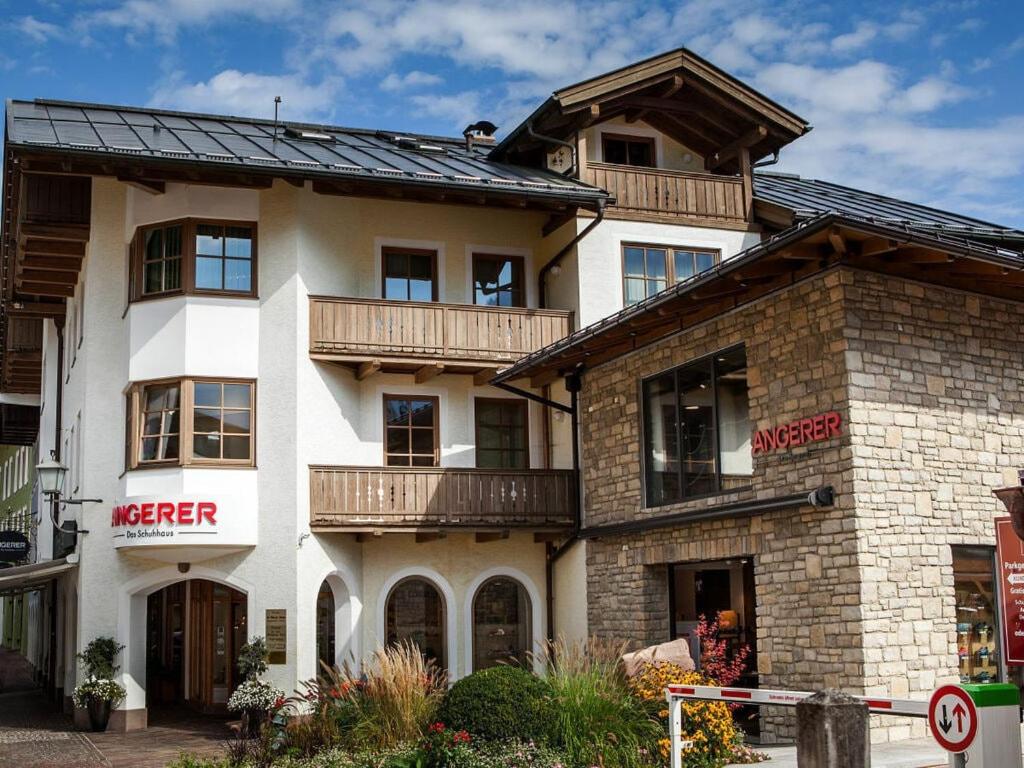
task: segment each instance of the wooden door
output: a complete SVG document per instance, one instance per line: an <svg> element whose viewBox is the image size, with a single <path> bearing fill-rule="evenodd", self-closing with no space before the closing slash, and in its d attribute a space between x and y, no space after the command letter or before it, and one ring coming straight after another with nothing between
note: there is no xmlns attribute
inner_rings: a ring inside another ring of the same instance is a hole
<svg viewBox="0 0 1024 768"><path fill-rule="evenodd" d="M227 701L238 682L236 664L238 652L247 635L247 608L245 595L229 587L204 580L192 580L190 584L189 611L189 701L192 706L204 712L219 712L225 710Z"/></svg>

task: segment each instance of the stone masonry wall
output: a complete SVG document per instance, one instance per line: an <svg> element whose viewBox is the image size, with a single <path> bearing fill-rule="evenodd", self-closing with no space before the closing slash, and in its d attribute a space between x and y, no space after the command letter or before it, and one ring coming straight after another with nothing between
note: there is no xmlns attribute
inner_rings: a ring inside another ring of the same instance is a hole
<svg viewBox="0 0 1024 768"><path fill-rule="evenodd" d="M850 483L851 455L847 436L755 458L751 489L645 510L641 496L639 379L739 343L746 343L751 422L757 430L835 409L847 421L847 383L843 369L845 349L841 272L832 272L788 289L687 332L587 372L581 392L583 465L586 493L585 526L594 526L687 511L739 500L780 496L831 483L837 490L837 506L824 511L808 507L746 517L708 521L635 535L597 538L588 544L589 620L593 634L652 643L668 638L667 563L754 555L757 608L758 664L762 687L811 687L823 684L858 691L863 681L856 530ZM791 736L791 718L768 716L763 724L769 738Z"/></svg>
<svg viewBox="0 0 1024 768"><path fill-rule="evenodd" d="M838 503L831 509L800 508L595 539L588 544L589 618L591 633L652 643L668 638L667 564L753 555L757 603L758 668L762 687L803 688L838 687L853 693L924 698L936 684L958 679L951 544L994 544L992 518L1003 512L990 489L1016 482L1015 468L1024 465L1024 393L1020 364L1024 306L848 269L832 271L586 373L581 394L586 527L702 509L728 502L808 491L821 484L835 485ZM741 342L747 346L751 425L757 430L834 409L844 417L842 438L755 458L751 488L651 510L641 499L639 379ZM871 729L875 741L923 733L922 722L876 717ZM766 712L764 727L768 739L792 736L790 717Z"/></svg>
<svg viewBox="0 0 1024 768"><path fill-rule="evenodd" d="M1023 305L857 272L847 287L846 365L849 372L854 496L860 534L865 690L870 694L923 698L938 684L959 681L951 544L994 544L994 517L1006 514L991 489L1017 483L1016 469L1024 466L1024 378L1022 374ZM898 723L887 717L888 738L925 734L923 720Z"/></svg>

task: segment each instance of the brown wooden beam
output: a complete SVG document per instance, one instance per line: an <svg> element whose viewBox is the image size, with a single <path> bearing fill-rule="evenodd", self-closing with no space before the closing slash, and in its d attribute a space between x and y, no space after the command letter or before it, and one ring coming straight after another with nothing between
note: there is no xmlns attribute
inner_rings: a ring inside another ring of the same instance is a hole
<svg viewBox="0 0 1024 768"><path fill-rule="evenodd" d="M382 365L381 361L376 359L361 363L356 371L356 379L360 381L364 380L381 370Z"/></svg>
<svg viewBox="0 0 1024 768"><path fill-rule="evenodd" d="M497 373L498 368L486 368L479 371L473 375L473 382L474 386L487 386Z"/></svg>
<svg viewBox="0 0 1024 768"><path fill-rule="evenodd" d="M733 141L718 150L713 157L708 159L708 169L714 170L737 157L740 150L744 148L748 148L758 143L768 135L768 129L763 125L757 125Z"/></svg>
<svg viewBox="0 0 1024 768"><path fill-rule="evenodd" d="M73 286L77 285L78 279L78 272L66 271L23 269L18 274L18 280L25 282L31 282Z"/></svg>
<svg viewBox="0 0 1024 768"><path fill-rule="evenodd" d="M444 364L438 363L429 363L416 371L415 376L415 383L422 384L443 373L445 368Z"/></svg>
<svg viewBox="0 0 1024 768"><path fill-rule="evenodd" d="M848 250L847 243L839 227L835 226L831 226L828 233L828 238L831 245L836 254L843 255L847 254Z"/></svg>
<svg viewBox="0 0 1024 768"><path fill-rule="evenodd" d="M65 314L66 308L65 304L52 302L12 302L7 305L6 310L7 314L12 317L33 318L44 318L61 317Z"/></svg>
<svg viewBox="0 0 1024 768"><path fill-rule="evenodd" d="M46 256L34 254L23 258L20 265L22 269L30 269L61 272L68 271L78 272L81 269L82 259L74 256Z"/></svg>
<svg viewBox="0 0 1024 768"><path fill-rule="evenodd" d="M25 239L22 250L26 256L62 256L83 258L86 252L86 245L84 241L66 240L53 240L29 237Z"/></svg>
<svg viewBox="0 0 1024 768"><path fill-rule="evenodd" d="M19 235L23 238L30 238L34 237L47 239L77 241L88 241L90 236L90 225L62 224L47 224L24 222L19 226Z"/></svg>
<svg viewBox="0 0 1024 768"><path fill-rule="evenodd" d="M19 282L17 286L18 293L41 296L71 298L74 293L74 287L65 285L53 285L45 283Z"/></svg>
<svg viewBox="0 0 1024 768"><path fill-rule="evenodd" d="M163 181L151 180L129 176L125 174L119 174L115 177L120 181L126 184L149 194L154 195L164 194L166 191L166 183Z"/></svg>

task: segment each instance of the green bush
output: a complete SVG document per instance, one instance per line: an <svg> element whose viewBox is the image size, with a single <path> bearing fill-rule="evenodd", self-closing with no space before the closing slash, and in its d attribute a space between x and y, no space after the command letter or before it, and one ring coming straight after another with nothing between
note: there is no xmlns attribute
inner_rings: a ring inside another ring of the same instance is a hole
<svg viewBox="0 0 1024 768"><path fill-rule="evenodd" d="M470 675L456 682L448 692L439 713L439 720L450 728L457 730L464 729L477 738L488 740L516 739L544 743L550 738L553 719L551 689L545 681L521 668L509 666L496 666Z"/></svg>
<svg viewBox="0 0 1024 768"><path fill-rule="evenodd" d="M77 658L82 664L89 678L106 679L112 679L119 668L114 662L119 652L124 649L124 645L117 643L112 637L102 636L91 640L82 653L77 654Z"/></svg>

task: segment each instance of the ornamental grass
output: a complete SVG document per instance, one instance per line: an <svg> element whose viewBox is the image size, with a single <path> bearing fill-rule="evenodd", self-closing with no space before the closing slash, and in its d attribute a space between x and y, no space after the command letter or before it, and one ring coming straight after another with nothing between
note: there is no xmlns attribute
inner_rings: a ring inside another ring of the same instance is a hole
<svg viewBox="0 0 1024 768"><path fill-rule="evenodd" d="M628 646L593 638L585 643L570 643L560 640L549 645L540 658L547 670L547 679L554 696L555 741L565 752L570 765L610 768L636 768L659 764L658 741L663 735L662 726L649 714L649 708L632 692L619 660Z"/></svg>

